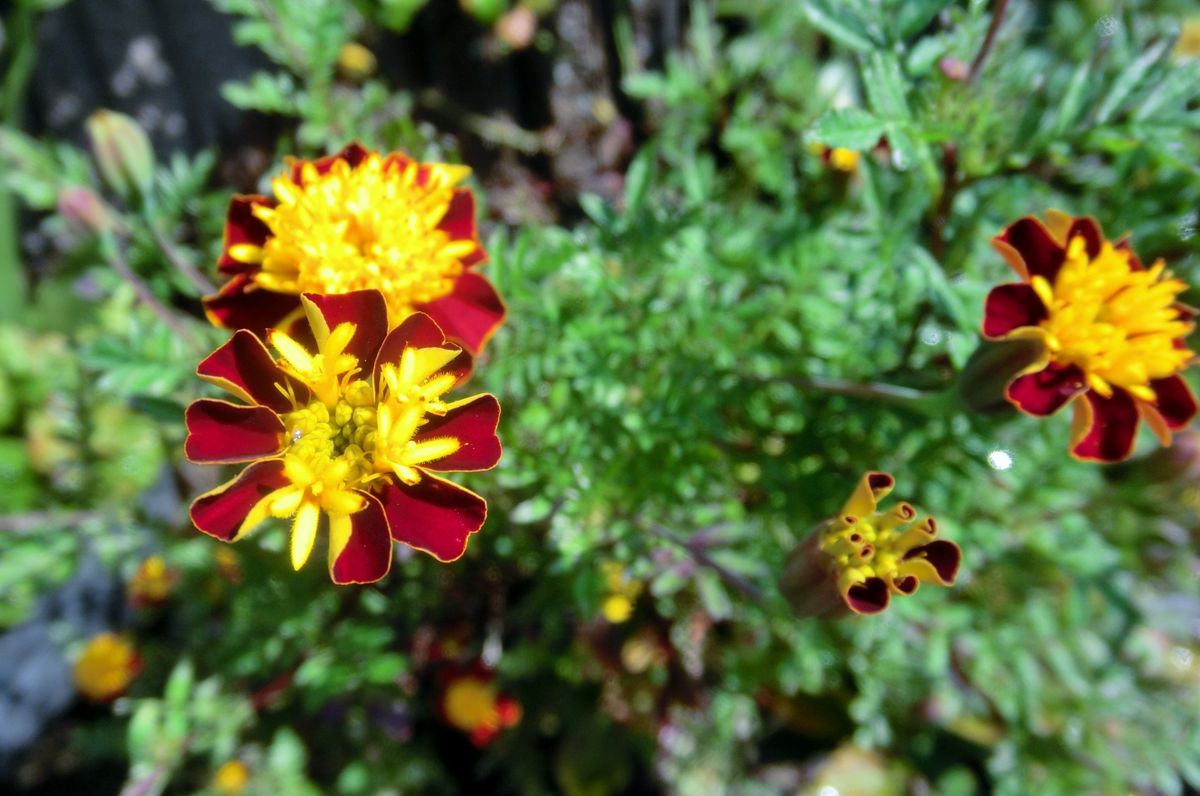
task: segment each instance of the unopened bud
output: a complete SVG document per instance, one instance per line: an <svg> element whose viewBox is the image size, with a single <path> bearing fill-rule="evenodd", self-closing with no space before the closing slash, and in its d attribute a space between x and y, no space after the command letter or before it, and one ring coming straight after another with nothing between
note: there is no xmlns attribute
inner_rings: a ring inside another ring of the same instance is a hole
<svg viewBox="0 0 1200 796"><path fill-rule="evenodd" d="M965 81L969 75L969 68L968 64L960 59L948 56L941 59L938 63L938 67L944 77L952 81L959 82Z"/></svg>
<svg viewBox="0 0 1200 796"><path fill-rule="evenodd" d="M96 163L106 184L123 199L130 200L145 196L150 188L154 169L154 154L148 138L140 126L130 116L100 108L87 119L86 126Z"/></svg>
<svg viewBox="0 0 1200 796"><path fill-rule="evenodd" d="M99 233L112 228L114 221L113 213L99 196L90 188L79 186L73 186L61 190L57 198L57 209L60 215L77 228L84 232Z"/></svg>
<svg viewBox="0 0 1200 796"><path fill-rule="evenodd" d="M349 80L356 81L364 80L376 72L377 62L375 55L366 47L356 42L349 42L342 47L339 54L337 63L340 73Z"/></svg>

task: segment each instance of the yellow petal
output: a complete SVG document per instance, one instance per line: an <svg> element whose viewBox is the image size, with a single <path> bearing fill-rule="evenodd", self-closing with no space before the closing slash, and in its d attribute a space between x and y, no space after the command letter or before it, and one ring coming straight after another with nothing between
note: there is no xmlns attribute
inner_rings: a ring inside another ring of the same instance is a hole
<svg viewBox="0 0 1200 796"><path fill-rule="evenodd" d="M314 543L320 515L320 508L315 502L305 502L300 506L293 524L291 542L291 560L294 569L298 571L304 564L310 555Z"/></svg>

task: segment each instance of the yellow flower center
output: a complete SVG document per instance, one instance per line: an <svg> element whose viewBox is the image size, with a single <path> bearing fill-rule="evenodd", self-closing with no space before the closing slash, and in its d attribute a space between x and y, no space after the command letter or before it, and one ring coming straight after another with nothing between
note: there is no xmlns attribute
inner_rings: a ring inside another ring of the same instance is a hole
<svg viewBox="0 0 1200 796"><path fill-rule="evenodd" d="M821 550L835 558L839 574L839 589L843 591L852 586L876 577L900 591L911 591L915 583L903 588L905 579L915 577L919 580L927 578L932 565L924 558L904 559L905 555L914 548L932 541L937 534L932 518L915 524L917 514L910 505L901 502L886 512L878 512L865 517L846 516L833 520L821 539Z"/></svg>
<svg viewBox="0 0 1200 796"><path fill-rule="evenodd" d="M491 684L474 677L464 677L454 681L447 689L444 700L444 710L449 722L461 730L468 732L487 727L498 727L500 722L499 711L497 707L495 690Z"/></svg>
<svg viewBox="0 0 1200 796"><path fill-rule="evenodd" d="M1048 317L1039 324L1045 335L1045 343L1055 363L1077 366L1083 371L1091 388L1107 398L1116 386L1147 402L1156 398L1148 382L1180 372L1192 358L1194 353L1175 344L1191 332L1192 323L1180 317L1174 305L1186 286L1181 280L1169 276L1161 259L1145 271L1132 269L1129 252L1115 248L1106 240L1094 260L1088 256L1084 239L1078 236L1069 241L1066 258L1052 286L1043 276L1033 276L1030 283L1046 307Z"/></svg>
<svg viewBox="0 0 1200 796"><path fill-rule="evenodd" d="M469 168L444 164L427 164L428 178L423 186L417 183L419 164L412 161L402 164L371 154L355 168L340 158L322 175L312 163L303 163L300 182L293 181L289 172L276 177L272 184L278 204L274 207L256 206L253 213L269 227L271 235L262 247L245 244L232 246L229 254L240 261L261 263L262 269L253 277L260 286L273 292L338 294L363 289L378 289L385 297L393 326L412 313L414 305L426 303L449 294L463 269L462 259L476 251L477 244L470 240L452 240L446 232L437 228L449 209L456 185L469 174Z"/></svg>
<svg viewBox="0 0 1200 796"><path fill-rule="evenodd" d="M454 386L456 378L452 373L439 373L458 353L457 349L405 348L399 363L383 365L378 386L364 379L358 358L345 351L356 330L355 324L342 323L330 331L314 329L319 349L314 355L282 331L272 331L270 341L280 355L279 366L309 388L313 397L303 405L290 393L295 410L280 415L288 437L282 457L288 485L270 493L253 508L242 525L243 533L269 516L293 518L291 552L293 567L298 570L310 556L322 511L330 514L330 529L336 543L343 544L349 533L349 516L365 506L360 490L369 490L392 475L411 485L421 480L419 466L447 456L460 448L459 440L448 436L417 440L413 439L430 415L444 415L452 405L442 401L442 395Z"/></svg>

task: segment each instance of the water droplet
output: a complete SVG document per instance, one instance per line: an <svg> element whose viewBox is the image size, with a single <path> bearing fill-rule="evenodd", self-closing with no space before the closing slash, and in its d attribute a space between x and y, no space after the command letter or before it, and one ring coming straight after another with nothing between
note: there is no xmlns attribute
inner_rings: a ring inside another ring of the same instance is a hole
<svg viewBox="0 0 1200 796"><path fill-rule="evenodd" d="M1000 470L1009 470L1013 466L1014 460L1012 455L1008 450L1000 449L996 449L987 454L987 462L993 469Z"/></svg>

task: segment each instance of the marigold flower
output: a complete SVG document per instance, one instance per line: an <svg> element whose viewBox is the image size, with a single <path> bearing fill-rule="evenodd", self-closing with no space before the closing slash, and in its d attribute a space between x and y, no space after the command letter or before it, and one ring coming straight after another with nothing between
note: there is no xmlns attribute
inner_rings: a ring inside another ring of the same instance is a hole
<svg viewBox="0 0 1200 796"><path fill-rule="evenodd" d="M1160 259L1147 269L1125 241L1109 243L1094 220L1050 212L1045 222L1027 216L1008 226L992 243L1024 281L996 286L987 296L982 333L989 339L1033 339L1043 344L1041 357L1022 371L1007 387L1006 396L1018 409L1035 416L1049 416L1070 402L1075 407L1070 450L1076 458L1109 462L1124 460L1132 453L1139 418L1143 418L1165 446L1170 444L1172 433L1185 427L1197 413L1196 401L1181 374L1195 358L1184 342L1194 327L1194 311L1176 302L1186 283L1171 276Z"/></svg>
<svg viewBox="0 0 1200 796"><path fill-rule="evenodd" d="M502 731L519 723L522 713L521 704L511 696L500 693L495 682L494 673L478 664L466 671L451 671L445 677L445 683L439 702L439 711L446 722L466 734L476 746L483 747L495 740Z"/></svg>
<svg viewBox="0 0 1200 796"><path fill-rule="evenodd" d="M954 583L962 554L955 543L937 539L936 523L931 516L919 521L912 505L902 502L883 512L876 503L891 492L895 483L893 476L879 471L865 474L838 516L823 522L807 536L788 558L779 586L797 613L806 616L837 615L848 610L861 615L878 614L887 608L891 595L912 595L924 580L947 586Z"/></svg>
<svg viewBox="0 0 1200 796"><path fill-rule="evenodd" d="M391 329L416 312L428 313L449 336L476 354L504 319L505 307L491 284L473 269L487 258L476 231L473 192L457 185L470 173L466 166L417 162L400 153L381 155L353 143L337 154L314 161L294 160L273 182L274 197L237 195L230 203L219 270L230 278L218 293L205 299L206 312L213 324L232 329L248 329L263 338L268 327L285 328L301 317L299 296L304 293L337 294L377 288L386 299Z"/></svg>
<svg viewBox="0 0 1200 796"><path fill-rule="evenodd" d="M141 659L133 645L127 640L113 632L104 632L90 639L74 666L74 679L77 690L88 700L99 703L110 702L123 695L141 670Z"/></svg>
<svg viewBox="0 0 1200 796"><path fill-rule="evenodd" d="M168 600L178 579L178 573L168 565L163 557L155 555L147 558L141 562L128 584L128 592L131 602L136 606L147 606L160 605Z"/></svg>
<svg viewBox="0 0 1200 796"><path fill-rule="evenodd" d="M250 778L250 772L246 764L238 760L224 762L215 772L212 779L212 787L214 791L225 796L238 796L244 792Z"/></svg>
<svg viewBox="0 0 1200 796"><path fill-rule="evenodd" d="M259 338L242 329L200 364L197 374L245 401L245 405L210 399L197 400L187 409L185 454L197 463L250 463L236 478L193 501L190 514L198 530L230 543L244 537L268 517L292 518L291 561L298 570L311 554L321 515L328 515L330 576L338 584L379 581L390 569L393 539L429 553L442 561L453 561L464 553L468 537L484 524L487 503L479 495L437 476L436 472L488 470L499 461L501 450L496 431L500 408L495 397L486 393L451 402L443 396L469 375L471 356L447 340L427 314L413 314L389 333L384 298L378 291L359 291L338 295L303 295L300 300L315 341L310 345L277 330L268 337L279 358L274 359Z"/></svg>
<svg viewBox="0 0 1200 796"><path fill-rule="evenodd" d="M822 158L824 163L835 170L847 173L852 173L856 171L861 157L860 153L854 150L840 147L828 147L818 142L811 142L809 148L812 153Z"/></svg>

